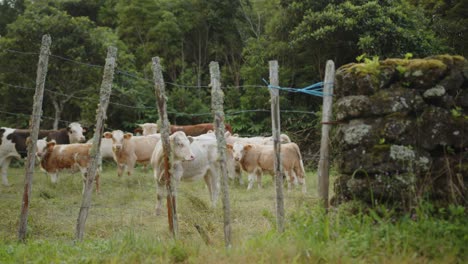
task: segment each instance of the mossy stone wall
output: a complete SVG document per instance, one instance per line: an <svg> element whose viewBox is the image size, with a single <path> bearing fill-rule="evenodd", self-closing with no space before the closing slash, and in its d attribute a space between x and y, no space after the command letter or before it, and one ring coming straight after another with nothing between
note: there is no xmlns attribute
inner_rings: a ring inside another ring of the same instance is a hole
<svg viewBox="0 0 468 264"><path fill-rule="evenodd" d="M336 160L339 176L335 182L333 202L337 203L351 199L358 199L370 203L389 203L409 208L422 199L429 199L443 204L450 203L468 204L466 195L468 183L468 61L460 56L440 55L421 59L388 59L383 61L362 63L354 63L342 66L336 71L334 114L338 122L333 139L333 146L337 154Z"/></svg>

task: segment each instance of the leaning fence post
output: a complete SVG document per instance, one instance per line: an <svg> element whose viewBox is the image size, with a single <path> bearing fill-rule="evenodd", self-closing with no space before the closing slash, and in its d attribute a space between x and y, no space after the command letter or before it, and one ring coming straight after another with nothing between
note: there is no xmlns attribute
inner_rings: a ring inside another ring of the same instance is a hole
<svg viewBox="0 0 468 264"><path fill-rule="evenodd" d="M36 80L36 88L34 98L33 112L30 123L30 140L28 144L28 154L26 164L25 180L22 204L18 234L18 239L24 242L25 240L27 228L27 222L29 206L32 190L32 180L34 172L35 162L37 147L37 143L42 113L42 107L44 87L47 74L48 62L50 52L51 38L49 35L43 35L38 64Z"/></svg>
<svg viewBox="0 0 468 264"><path fill-rule="evenodd" d="M152 63L153 75L155 86L155 92L159 115L161 123L161 129L160 127L164 159L164 174L167 192L167 203L169 227L170 230L176 240L178 233L178 223L176 207L175 187L171 180L171 148L169 139L170 131L170 126L167 115L166 106L165 86L159 57L152 57Z"/></svg>
<svg viewBox="0 0 468 264"><path fill-rule="evenodd" d="M211 90L212 98L212 109L214 116L214 124L219 158L221 177L222 196L224 217L224 226L225 246L229 249L231 246L231 234L230 211L230 206L227 169L226 160L226 141L224 135L225 131L223 106L224 100L224 92L221 90L219 65L218 62L210 62L210 69L212 92Z"/></svg>
<svg viewBox="0 0 468 264"><path fill-rule="evenodd" d="M323 96L323 105L321 145L320 150L320 156L318 168L318 187L319 195L323 203L325 209L327 210L329 206L329 134L331 122L333 93L333 85L335 73L335 66L333 61L328 60L326 65L326 69L324 81Z"/></svg>
<svg viewBox="0 0 468 264"><path fill-rule="evenodd" d="M92 184L96 176L97 170L99 165L101 140L104 128L104 122L111 92L115 66L116 66L117 48L113 47L109 47L108 49L103 78L100 91L100 101L99 101L96 119L96 127L93 138L93 144L90 151L91 161L86 174L87 176L85 180L85 189L83 195L82 203L77 221L75 240L82 241L84 234L84 229L90 205L91 207Z"/></svg>
<svg viewBox="0 0 468 264"><path fill-rule="evenodd" d="M279 93L279 89L270 88L271 102L272 133L273 138L274 142L275 160L274 165L275 176L276 194L276 206L277 224L277 228L278 232L284 232L284 207L283 184L283 177L284 175L281 160L280 123ZM279 86L278 69L278 61L269 61L269 66L270 84L273 86Z"/></svg>

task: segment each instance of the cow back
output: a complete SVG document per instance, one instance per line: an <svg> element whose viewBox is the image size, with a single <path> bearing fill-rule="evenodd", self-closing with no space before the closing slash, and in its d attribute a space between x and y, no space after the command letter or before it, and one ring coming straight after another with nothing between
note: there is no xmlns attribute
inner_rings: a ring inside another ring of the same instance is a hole
<svg viewBox="0 0 468 264"><path fill-rule="evenodd" d="M160 140L160 134L154 134L147 136L133 136L128 140L124 140L124 144L123 148L127 155L131 155L133 152L136 156L136 162L146 162L150 161L153 152L156 145Z"/></svg>
<svg viewBox="0 0 468 264"><path fill-rule="evenodd" d="M63 169L68 169L72 168L76 165L79 165L81 167L86 167L90 161L90 157L89 152L92 146L92 144L87 143L83 144L79 143L63 145L56 145L52 148L47 148L43 154L41 160L41 167L48 172L56 172Z"/></svg>

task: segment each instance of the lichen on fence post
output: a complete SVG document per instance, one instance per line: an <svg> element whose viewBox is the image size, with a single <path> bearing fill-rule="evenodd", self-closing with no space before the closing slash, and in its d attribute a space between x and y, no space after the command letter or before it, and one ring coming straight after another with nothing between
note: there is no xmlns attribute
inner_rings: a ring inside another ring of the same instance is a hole
<svg viewBox="0 0 468 264"><path fill-rule="evenodd" d="M210 71L212 91L211 90L212 100L212 109L214 116L214 125L217 142L217 146L220 165L222 197L223 202L224 222L224 226L225 246L230 249L231 246L231 234L230 211L229 191L228 184L228 175L226 161L226 141L224 135L225 130L223 105L224 101L224 95L222 89L221 91L219 64L216 62L210 62Z"/></svg>
<svg viewBox="0 0 468 264"><path fill-rule="evenodd" d="M178 233L178 225L175 189L175 187L171 179L171 147L169 138L170 132L170 126L167 115L166 104L167 98L165 94L165 86L159 57L152 57L152 63L153 75L155 87L155 93L158 111L160 119L161 128L160 129L164 160L164 175L167 193L167 202L168 216L169 228L176 240Z"/></svg>
<svg viewBox="0 0 468 264"><path fill-rule="evenodd" d="M279 89L270 88L271 102L272 131L272 135L274 142L275 161L274 164L275 179L276 191L276 206L277 224L277 228L278 232L284 232L284 215L285 217L284 208L283 181L284 174L281 161L281 152L280 129L280 117L279 94ZM270 85L278 87L279 86L278 69L278 61L270 61L269 65Z"/></svg>
<svg viewBox="0 0 468 264"><path fill-rule="evenodd" d="M335 66L333 61L328 60L326 65L326 69L324 81L323 96L322 131L321 137L320 158L318 168L318 188L319 196L323 203L325 209L328 209L329 205L329 147L330 143L329 134L331 126L330 122L332 113L333 89L333 85L335 73Z"/></svg>
<svg viewBox="0 0 468 264"><path fill-rule="evenodd" d="M75 239L79 241L83 240L85 224L88 215L89 207L91 206L92 184L95 179L100 161L100 150L101 140L104 128L104 121L106 118L106 113L110 98L114 74L114 70L116 66L117 48L111 46L108 48L106 61L104 69L103 79L100 90L100 96L96 118L96 127L93 138L93 144L90 151L91 161L86 173L85 186L82 203L77 221L76 232Z"/></svg>
<svg viewBox="0 0 468 264"><path fill-rule="evenodd" d="M35 154L37 150L37 144L36 144L38 137L42 112L42 105L45 82L47 74L48 62L50 52L51 38L48 34L42 37L42 41L37 69L36 88L34 99L33 111L30 123L30 141L28 141L28 154L26 163L25 182L24 189L18 234L18 239L24 242L26 236L27 226L27 222L30 199L32 191L32 180L34 172L35 162Z"/></svg>

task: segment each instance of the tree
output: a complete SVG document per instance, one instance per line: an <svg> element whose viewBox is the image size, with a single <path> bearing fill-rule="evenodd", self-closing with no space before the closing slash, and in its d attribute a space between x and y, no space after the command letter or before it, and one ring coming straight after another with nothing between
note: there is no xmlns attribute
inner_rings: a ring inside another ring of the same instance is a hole
<svg viewBox="0 0 468 264"><path fill-rule="evenodd" d="M24 10L24 1L22 0L2 0L4 1L0 1L0 36L4 36L6 33L6 26L16 20L17 16L23 12Z"/></svg>
<svg viewBox="0 0 468 264"><path fill-rule="evenodd" d="M95 109L99 94L99 86L102 75L102 68L95 65L103 65L107 46L112 43L123 48L122 53L125 59L125 49L109 29L96 27L94 23L85 17L73 17L54 6L55 1L47 2L29 2L24 13L8 26L6 36L0 39L0 46L2 50L9 49L24 52L35 52L39 50L41 35L50 34L52 38L51 54L59 56L52 56L50 60L49 65L44 103L44 115L53 115L53 128L57 128L62 117L69 121L79 119L82 111L89 107ZM7 52L2 52L1 57L2 79L15 84L26 87L34 87L35 71L37 56L25 55ZM13 98L13 102L20 99L25 106L30 107L33 92L29 91L22 98ZM68 109L64 114L64 108Z"/></svg>
<svg viewBox="0 0 468 264"><path fill-rule="evenodd" d="M464 56L468 56L468 1L464 0L443 1L441 0L412 0L411 2L416 6L422 8L429 19L431 28L436 32L438 36L446 40L446 42L452 49L455 53Z"/></svg>

